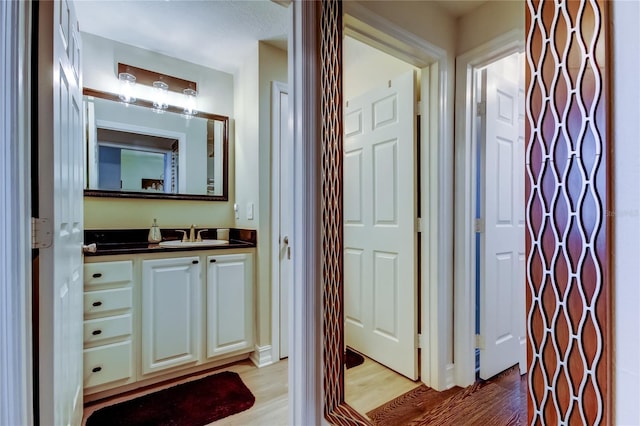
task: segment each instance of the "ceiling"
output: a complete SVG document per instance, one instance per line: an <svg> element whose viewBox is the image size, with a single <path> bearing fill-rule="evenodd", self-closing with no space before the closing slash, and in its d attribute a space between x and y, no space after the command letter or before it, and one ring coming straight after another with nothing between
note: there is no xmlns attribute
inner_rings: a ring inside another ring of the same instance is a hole
<svg viewBox="0 0 640 426"><path fill-rule="evenodd" d="M254 48L257 40L264 40L286 50L288 28L288 12L286 8L269 0L217 0L213 1L191 0L164 0L82 0L75 3L80 30L110 39L230 73L234 73Z"/></svg>
<svg viewBox="0 0 640 426"><path fill-rule="evenodd" d="M236 72L242 63L255 49L256 40L262 40L286 50L288 29L288 10L280 4L288 1L254 0L81 0L75 2L80 27L82 31L215 69L231 73ZM483 0L424 0L435 1L452 16L458 17L473 10L487 1Z"/></svg>

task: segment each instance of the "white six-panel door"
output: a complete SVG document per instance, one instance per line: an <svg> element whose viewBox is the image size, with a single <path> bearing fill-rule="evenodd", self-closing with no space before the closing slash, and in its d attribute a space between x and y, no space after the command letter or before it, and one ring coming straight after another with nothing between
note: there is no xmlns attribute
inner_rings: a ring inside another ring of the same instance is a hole
<svg viewBox="0 0 640 426"><path fill-rule="evenodd" d="M40 35L39 56L40 72L38 77L39 97L38 127L39 187L39 217L48 219L52 233L52 246L40 249L39 295L40 299L39 348L40 424L80 424L82 418L83 392L82 354L83 344L83 257L82 253L83 235L83 157L81 76L80 59L81 44L73 2L63 0L40 3Z"/></svg>
<svg viewBox="0 0 640 426"><path fill-rule="evenodd" d="M523 360L524 344L525 247L524 214L524 139L520 129L522 107L519 100L518 76L507 75L502 68L490 66L482 72L482 89L487 111L482 118L484 156L483 166L482 216L485 228L481 235L481 288L480 331L483 341L480 352L480 378L487 379Z"/></svg>
<svg viewBox="0 0 640 426"><path fill-rule="evenodd" d="M345 314L345 340L347 345L415 381L418 377L416 339L417 323L416 234L415 230L416 214L415 132L416 120L414 88L414 72L410 71L391 80L388 85L368 92L354 99L349 99L344 111L344 288Z"/></svg>

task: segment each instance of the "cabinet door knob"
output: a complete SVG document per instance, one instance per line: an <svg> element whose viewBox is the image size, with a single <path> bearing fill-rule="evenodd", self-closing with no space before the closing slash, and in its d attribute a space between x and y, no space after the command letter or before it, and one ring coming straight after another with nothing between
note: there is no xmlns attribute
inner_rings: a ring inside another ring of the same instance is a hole
<svg viewBox="0 0 640 426"><path fill-rule="evenodd" d="M95 301L97 302L93 302L92 304L94 307L98 307L102 305L102 302L100 301Z"/></svg>
<svg viewBox="0 0 640 426"><path fill-rule="evenodd" d="M92 372L96 373L101 371L102 369L102 367L98 366L99 367L94 367L92 370Z"/></svg>
<svg viewBox="0 0 640 426"><path fill-rule="evenodd" d="M210 263L215 263L216 261L216 259L210 259Z"/></svg>
<svg viewBox="0 0 640 426"><path fill-rule="evenodd" d="M98 278L102 277L102 273L95 273L91 276L94 278Z"/></svg>
<svg viewBox="0 0 640 426"><path fill-rule="evenodd" d="M194 260L193 259L192 264L197 264L200 262L198 260Z"/></svg>
<svg viewBox="0 0 640 426"><path fill-rule="evenodd" d="M92 335L100 335L102 332L102 330L98 329L96 331L95 329L92 333Z"/></svg>

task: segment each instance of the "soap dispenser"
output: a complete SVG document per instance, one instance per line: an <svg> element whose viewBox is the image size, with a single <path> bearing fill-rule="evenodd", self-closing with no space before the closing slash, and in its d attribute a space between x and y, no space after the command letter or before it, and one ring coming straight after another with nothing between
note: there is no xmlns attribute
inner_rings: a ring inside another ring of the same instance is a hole
<svg viewBox="0 0 640 426"><path fill-rule="evenodd" d="M162 240L161 233L160 229L157 224L157 220L154 218L153 224L150 229L149 231L148 238L148 242L151 243L158 243Z"/></svg>

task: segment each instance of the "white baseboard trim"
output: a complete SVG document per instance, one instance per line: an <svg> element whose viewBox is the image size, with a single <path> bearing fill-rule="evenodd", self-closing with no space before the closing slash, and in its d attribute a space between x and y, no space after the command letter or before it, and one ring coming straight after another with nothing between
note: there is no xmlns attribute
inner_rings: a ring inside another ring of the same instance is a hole
<svg viewBox="0 0 640 426"><path fill-rule="evenodd" d="M259 346L255 345L255 351L250 354L250 360L259 368L261 368L273 364L272 351L272 345Z"/></svg>
<svg viewBox="0 0 640 426"><path fill-rule="evenodd" d="M445 378L446 382L446 389L449 389L455 386L455 379L454 375L455 369L455 364L447 364L446 367L446 374Z"/></svg>

